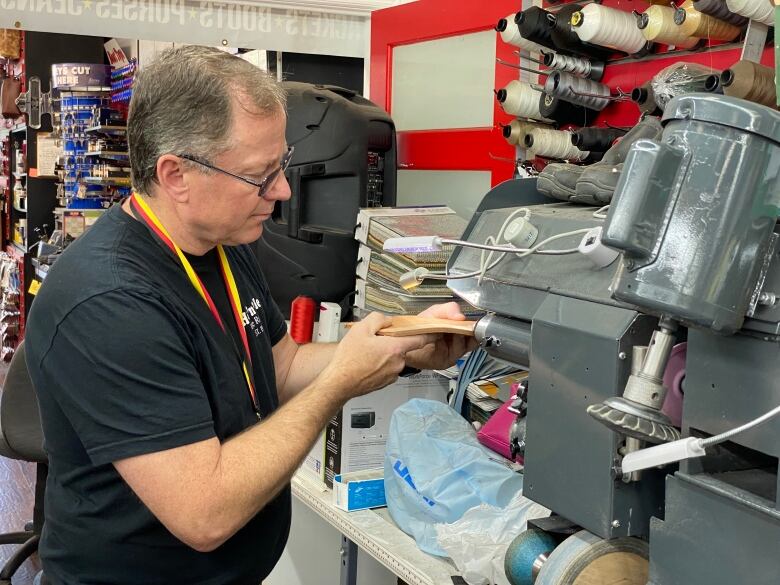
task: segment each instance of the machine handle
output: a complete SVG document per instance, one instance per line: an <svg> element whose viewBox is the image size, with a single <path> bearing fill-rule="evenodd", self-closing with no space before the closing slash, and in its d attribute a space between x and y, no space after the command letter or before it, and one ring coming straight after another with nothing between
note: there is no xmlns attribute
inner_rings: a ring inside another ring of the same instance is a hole
<svg viewBox="0 0 780 585"><path fill-rule="evenodd" d="M670 144L646 140L638 140L631 148L626 160L611 203L609 216L602 235L602 242L608 246L623 250L626 258L636 260L652 260L655 256L676 198L688 159L686 151Z"/></svg>
<svg viewBox="0 0 780 585"><path fill-rule="evenodd" d="M289 237L309 242L313 242L317 243L322 241L322 233L314 230L305 229L301 228L301 220L304 210L304 200L301 194L301 182L305 178L324 175L326 172L326 165L322 163L311 164L290 168L287 172L287 178L291 191L291 196L289 200L286 204L288 209L288 221L287 232Z"/></svg>

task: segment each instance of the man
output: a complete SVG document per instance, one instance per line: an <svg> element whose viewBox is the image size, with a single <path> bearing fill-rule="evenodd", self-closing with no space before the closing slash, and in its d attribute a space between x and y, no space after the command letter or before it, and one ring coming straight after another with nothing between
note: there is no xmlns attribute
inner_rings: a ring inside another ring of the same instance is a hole
<svg viewBox="0 0 780 585"><path fill-rule="evenodd" d="M389 320L376 313L355 326L340 344L297 346L291 339L248 244L259 238L276 202L291 197L283 172L292 151L285 142L284 93L266 74L237 58L212 48L186 47L169 51L140 73L135 85L128 126L134 196L108 211L89 232L72 244L52 268L31 312L27 336L28 366L38 393L49 461L45 523L40 550L45 575L53 584L143 584L256 585L269 574L285 546L290 520L290 478L329 419L347 400L392 383L404 367L442 367L467 350L461 337L419 336L397 339L375 335ZM429 314L463 320L454 304L437 307Z"/></svg>

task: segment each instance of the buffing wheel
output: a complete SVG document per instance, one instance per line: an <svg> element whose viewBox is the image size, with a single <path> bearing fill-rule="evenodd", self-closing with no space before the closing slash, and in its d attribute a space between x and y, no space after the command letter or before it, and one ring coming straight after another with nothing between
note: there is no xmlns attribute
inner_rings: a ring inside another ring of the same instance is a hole
<svg viewBox="0 0 780 585"><path fill-rule="evenodd" d="M539 555L548 553L556 547L557 541L550 535L543 530L531 528L521 533L512 541L507 550L504 561L505 574L511 585L530 585L534 584L533 575L533 563Z"/></svg>
<svg viewBox="0 0 780 585"><path fill-rule="evenodd" d="M621 538L605 540L587 531L583 530L569 537L554 550L543 566L534 585L646 585L649 571L649 549L646 542L633 538Z"/></svg>

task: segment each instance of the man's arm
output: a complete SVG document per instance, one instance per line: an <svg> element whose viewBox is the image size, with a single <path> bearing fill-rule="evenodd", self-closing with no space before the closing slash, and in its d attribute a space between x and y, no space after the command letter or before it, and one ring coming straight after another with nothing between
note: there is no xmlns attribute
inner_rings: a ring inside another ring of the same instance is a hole
<svg viewBox="0 0 780 585"><path fill-rule="evenodd" d="M312 343L299 345L287 334L273 348L273 352L279 401L283 404L312 383L318 374L325 369L330 362L337 347L335 343L322 344ZM439 335L430 337L431 342L421 349L412 351L406 356L406 365L422 369L443 369L451 366L460 356L476 347L476 340L460 335ZM420 316L459 320L466 320L457 303L451 302L432 306L421 313Z"/></svg>
<svg viewBox="0 0 780 585"><path fill-rule="evenodd" d="M131 457L113 463L123 478L154 515L178 538L191 547L202 552L214 550L234 534L271 501L288 482L325 424L349 398L375 390L392 382L404 366L406 353L425 346L431 339L426 336L391 338L376 336L376 331L387 324L387 318L374 313L354 328L335 349L332 361L306 388L291 398L269 418L222 444L215 438L168 450Z"/></svg>
<svg viewBox="0 0 780 585"><path fill-rule="evenodd" d="M311 343L299 345L287 334L273 347L273 353L276 376L277 391L280 404L285 403L312 383L317 376L328 366L333 358L338 344L334 343Z"/></svg>

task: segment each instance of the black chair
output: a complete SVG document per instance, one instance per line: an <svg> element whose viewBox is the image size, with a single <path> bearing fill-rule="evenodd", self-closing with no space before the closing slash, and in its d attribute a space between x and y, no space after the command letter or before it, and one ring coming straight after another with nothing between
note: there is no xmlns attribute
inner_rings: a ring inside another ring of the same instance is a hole
<svg viewBox="0 0 780 585"><path fill-rule="evenodd" d="M37 552L44 518L44 495L47 473L47 456L43 448L43 435L37 398L26 366L24 346L22 342L17 349L12 359L0 400L0 456L37 464L33 520L20 532L0 534L0 545L9 544L22 544L0 570L0 585L11 585L11 579L24 561Z"/></svg>

